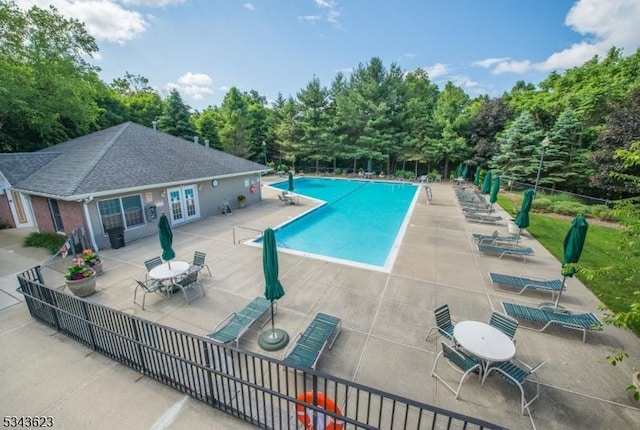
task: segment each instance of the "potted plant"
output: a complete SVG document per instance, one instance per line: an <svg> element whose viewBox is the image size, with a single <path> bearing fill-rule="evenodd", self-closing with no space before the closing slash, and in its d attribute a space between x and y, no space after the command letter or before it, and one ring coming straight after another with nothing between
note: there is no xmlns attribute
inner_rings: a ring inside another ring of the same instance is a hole
<svg viewBox="0 0 640 430"><path fill-rule="evenodd" d="M80 297L84 297L94 293L96 285L95 271L86 264L82 257L73 259L73 265L69 266L64 274L64 276L67 288L75 295Z"/></svg>
<svg viewBox="0 0 640 430"><path fill-rule="evenodd" d="M238 207L240 208L244 208L246 204L247 197L244 195L239 195L237 198Z"/></svg>
<svg viewBox="0 0 640 430"><path fill-rule="evenodd" d="M91 249L85 249L82 254L82 258L86 265L96 272L96 275L99 275L103 273L103 262L98 254Z"/></svg>

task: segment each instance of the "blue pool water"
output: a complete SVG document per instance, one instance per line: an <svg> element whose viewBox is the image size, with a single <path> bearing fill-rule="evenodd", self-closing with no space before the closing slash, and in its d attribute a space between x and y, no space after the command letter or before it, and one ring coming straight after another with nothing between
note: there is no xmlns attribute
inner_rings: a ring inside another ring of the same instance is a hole
<svg viewBox="0 0 640 430"><path fill-rule="evenodd" d="M384 268L388 263L389 257L400 232L416 193L417 187L412 184L317 178L297 178L295 182L295 192L302 195L324 201L326 204L277 229L276 236L278 246L296 251ZM283 190L288 190L288 181L271 185Z"/></svg>

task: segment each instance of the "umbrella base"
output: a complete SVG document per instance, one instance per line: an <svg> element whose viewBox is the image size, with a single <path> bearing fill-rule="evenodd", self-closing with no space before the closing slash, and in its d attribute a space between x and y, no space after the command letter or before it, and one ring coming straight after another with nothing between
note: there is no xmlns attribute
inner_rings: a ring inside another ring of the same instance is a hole
<svg viewBox="0 0 640 430"><path fill-rule="evenodd" d="M569 310L560 305L559 304L556 308L555 303L556 302L547 302L539 304L539 309L556 313L570 315L572 312Z"/></svg>
<svg viewBox="0 0 640 430"><path fill-rule="evenodd" d="M263 349L267 351L274 351L279 350L283 348L288 344L289 340L289 336L287 332L282 329L276 328L278 329L268 329L262 332L258 340L259 346Z"/></svg>

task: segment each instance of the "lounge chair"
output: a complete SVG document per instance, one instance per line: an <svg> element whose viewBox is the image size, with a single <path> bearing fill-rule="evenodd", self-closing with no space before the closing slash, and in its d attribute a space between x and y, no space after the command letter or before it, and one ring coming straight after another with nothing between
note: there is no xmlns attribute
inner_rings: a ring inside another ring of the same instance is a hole
<svg viewBox="0 0 640 430"><path fill-rule="evenodd" d="M489 276L493 284L496 284L517 290L516 293L521 295L527 288L542 291L550 291L554 299L556 294L562 289L566 289L560 279L547 280L541 279L536 279L533 277L523 277L494 273L490 272Z"/></svg>
<svg viewBox="0 0 640 430"><path fill-rule="evenodd" d="M315 370L317 363L322 353L327 346L331 349L341 329L341 321L339 318L319 312L304 332L299 334L290 345L285 352L285 357L283 361L285 364L307 369L311 368Z"/></svg>
<svg viewBox="0 0 640 430"><path fill-rule="evenodd" d="M455 394L455 398L457 399L463 382L468 375L476 369L481 376L481 364L479 360L466 354L462 350L457 350L443 342L442 345L442 351L437 355L432 369L431 376L436 378L440 381L450 390ZM438 360L443 355L449 362L457 367L463 374L458 385L455 389L451 386L440 376L436 372Z"/></svg>
<svg viewBox="0 0 640 430"><path fill-rule="evenodd" d="M468 212L464 214L467 221L481 223L487 223L498 224L498 222L502 220L502 216L490 215L474 212Z"/></svg>
<svg viewBox="0 0 640 430"><path fill-rule="evenodd" d="M269 317L261 324L261 328L270 320L270 312L271 302L263 297L257 297L238 313L233 312L227 316L224 320L215 327L213 332L206 336L217 342L225 344L233 342L238 346L240 339L250 327L266 314L269 314Z"/></svg>
<svg viewBox="0 0 640 430"><path fill-rule="evenodd" d="M279 200L284 203L282 204L288 205L288 204L292 205L295 203L292 197L289 195L278 194Z"/></svg>
<svg viewBox="0 0 640 430"><path fill-rule="evenodd" d="M488 370L481 381L483 385L491 372L495 371L505 380L509 383L518 386L521 394L521 413L524 414L525 409L529 412L529 407L539 396L539 377L535 372L542 367L545 363L543 362L533 368L521 360L514 359L513 361L509 361L494 363L490 365ZM528 381L536 384L536 395L527 401L525 395L523 384Z"/></svg>
<svg viewBox="0 0 640 430"><path fill-rule="evenodd" d="M522 257L525 262L527 256L535 255L535 250L530 247L499 246L483 240L478 243L478 250L483 253L498 256L499 259L506 255L507 256Z"/></svg>
<svg viewBox="0 0 640 430"><path fill-rule="evenodd" d="M496 229L492 234L488 235L487 234L473 233L474 240L479 241L485 241L485 244L494 243L508 243L513 244L518 242L520 238L516 235L501 236Z"/></svg>
<svg viewBox="0 0 640 430"><path fill-rule="evenodd" d="M519 319L523 319L543 324L542 328L538 329L528 328L532 330L542 332L552 325L583 331L583 342L586 342L586 330L601 331L603 324L594 313L583 313L555 312L550 310L502 302L503 309L507 315Z"/></svg>

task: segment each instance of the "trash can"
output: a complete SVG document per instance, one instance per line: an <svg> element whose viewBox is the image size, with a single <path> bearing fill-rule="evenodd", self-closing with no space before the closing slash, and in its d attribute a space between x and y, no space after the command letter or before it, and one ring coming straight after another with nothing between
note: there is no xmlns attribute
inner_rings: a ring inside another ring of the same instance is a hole
<svg viewBox="0 0 640 430"><path fill-rule="evenodd" d="M120 248L125 246L124 233L124 227L114 227L106 230L109 237L111 248L116 249Z"/></svg>

